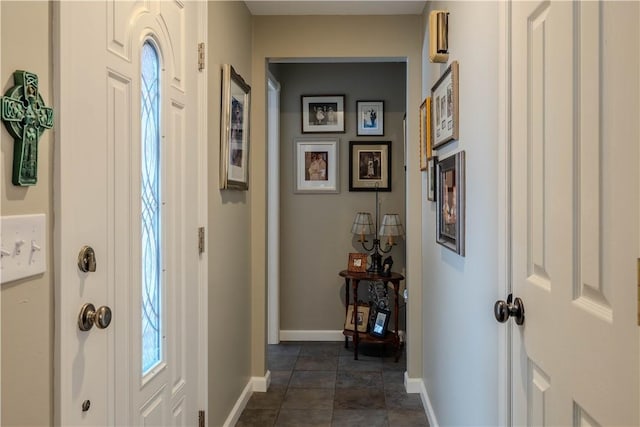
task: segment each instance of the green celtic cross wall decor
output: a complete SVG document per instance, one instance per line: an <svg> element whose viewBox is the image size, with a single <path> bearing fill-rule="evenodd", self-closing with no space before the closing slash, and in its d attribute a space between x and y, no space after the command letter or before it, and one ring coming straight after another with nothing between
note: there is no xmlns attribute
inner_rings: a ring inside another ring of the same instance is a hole
<svg viewBox="0 0 640 427"><path fill-rule="evenodd" d="M37 173L38 141L44 130L53 128L54 119L54 109L45 106L42 96L38 93L38 78L36 74L17 69L14 73L14 85L1 99L1 118L10 134L14 139L14 155L12 181L15 186L30 186L37 184Z"/></svg>

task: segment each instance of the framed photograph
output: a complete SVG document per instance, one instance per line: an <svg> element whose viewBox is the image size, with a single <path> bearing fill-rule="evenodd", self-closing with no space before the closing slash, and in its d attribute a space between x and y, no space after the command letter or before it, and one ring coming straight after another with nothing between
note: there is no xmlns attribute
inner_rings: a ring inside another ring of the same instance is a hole
<svg viewBox="0 0 640 427"><path fill-rule="evenodd" d="M436 240L440 244L462 256L465 256L465 152L461 151L436 163L437 187L436 199L437 203L437 222Z"/></svg>
<svg viewBox="0 0 640 427"><path fill-rule="evenodd" d="M344 95L336 95L316 96L302 95L301 99L302 107L302 133L345 133L344 116Z"/></svg>
<svg viewBox="0 0 640 427"><path fill-rule="evenodd" d="M370 332L371 335L383 338L386 334L389 322L391 312L385 309L378 308L374 320L373 325Z"/></svg>
<svg viewBox="0 0 640 427"><path fill-rule="evenodd" d="M437 148L445 144L450 141L458 139L459 127L459 66L457 61L453 61L451 64L431 89L432 110L431 112L433 136L433 149Z"/></svg>
<svg viewBox="0 0 640 427"><path fill-rule="evenodd" d="M433 156L428 160L427 175L427 201L436 201L436 180L435 167L437 163L437 156Z"/></svg>
<svg viewBox="0 0 640 427"><path fill-rule="evenodd" d="M376 191L376 187L379 191L391 191L391 142L387 141L381 142L368 142L350 141L349 160L349 191Z"/></svg>
<svg viewBox="0 0 640 427"><path fill-rule="evenodd" d="M338 138L318 138L310 139L297 139L294 144L294 157L295 173L294 192L299 193L339 193L339 172Z"/></svg>
<svg viewBox="0 0 640 427"><path fill-rule="evenodd" d="M370 307L367 305L358 305L357 314L354 314L354 304L349 304L347 311L347 316L346 316L344 329L354 331L354 326L357 325L358 332L367 332L368 323Z"/></svg>
<svg viewBox="0 0 640 427"><path fill-rule="evenodd" d="M220 189L248 190L249 170L249 151L250 87L234 69L231 65L224 63L222 73L221 135L220 176Z"/></svg>
<svg viewBox="0 0 640 427"><path fill-rule="evenodd" d="M419 139L420 137L419 145L420 153L419 157L420 165L420 170L422 171L426 170L427 166L427 161L428 157L426 149L427 139L427 131L429 119L429 115L427 113L427 105L429 101L429 98L426 98L420 106L419 123Z"/></svg>
<svg viewBox="0 0 640 427"><path fill-rule="evenodd" d="M361 253L349 253L349 257L348 266L347 270L351 272L366 272L368 255Z"/></svg>
<svg viewBox="0 0 640 427"><path fill-rule="evenodd" d="M363 136L371 135L374 136L380 136L384 135L384 101L357 101L356 106L358 120L357 129L357 136Z"/></svg>

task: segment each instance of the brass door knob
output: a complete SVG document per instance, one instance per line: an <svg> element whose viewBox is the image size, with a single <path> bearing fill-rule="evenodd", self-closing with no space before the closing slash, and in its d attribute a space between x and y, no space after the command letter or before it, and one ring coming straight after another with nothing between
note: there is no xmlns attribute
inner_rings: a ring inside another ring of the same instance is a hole
<svg viewBox="0 0 640 427"><path fill-rule="evenodd" d="M88 331L92 328L94 324L100 329L104 329L110 325L112 317L112 310L107 306L101 306L96 310L95 306L90 303L85 303L81 309L78 318L78 326L81 331Z"/></svg>

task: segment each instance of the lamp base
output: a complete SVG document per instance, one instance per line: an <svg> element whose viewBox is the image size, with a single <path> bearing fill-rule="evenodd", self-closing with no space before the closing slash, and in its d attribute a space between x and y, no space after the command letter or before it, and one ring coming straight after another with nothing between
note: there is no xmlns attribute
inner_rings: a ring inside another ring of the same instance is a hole
<svg viewBox="0 0 640 427"><path fill-rule="evenodd" d="M380 274L383 272L382 261L382 255L376 251L371 255L371 264L367 271L368 272L372 274Z"/></svg>

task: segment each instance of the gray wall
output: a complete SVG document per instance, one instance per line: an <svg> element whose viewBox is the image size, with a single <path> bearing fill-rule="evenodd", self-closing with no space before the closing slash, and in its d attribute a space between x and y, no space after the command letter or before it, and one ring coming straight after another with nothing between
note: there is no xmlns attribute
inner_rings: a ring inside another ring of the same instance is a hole
<svg viewBox="0 0 640 427"><path fill-rule="evenodd" d="M2 285L1 323L2 327L2 358L1 377L2 399L2 417L0 424L7 426L29 425L34 426L52 425L53 415L53 303L53 255L52 248L53 170L54 130L45 131L38 144L38 184L31 187L17 187L12 185L11 180L14 141L7 131L4 125L0 125L0 135L2 155L1 212L2 216L41 213L46 213L46 237L48 242L47 269L44 274ZM23 2L1 1L0 5L2 18L0 39L2 56L0 73L2 95L13 85L13 72L18 69L30 70L39 76L39 90L47 106L54 106L51 39L52 23L51 3L45 1ZM25 30L26 21L29 29Z"/></svg>
<svg viewBox="0 0 640 427"><path fill-rule="evenodd" d="M280 326L283 331L341 330L344 322L344 282L337 273L347 267L348 252L363 252L362 246L353 239L349 229L357 211L375 212L375 192L349 192L349 141L391 141L392 161L392 192L379 192L381 204L380 221L383 213L399 213L404 222L405 200L404 145L402 124L406 103L406 63L318 63L312 64L280 64L278 70L281 92L280 209L281 231L280 269L281 273L280 294ZM339 194L294 194L294 139L320 136L339 137ZM302 94L345 94L345 134L301 134L301 98ZM358 137L356 130L356 100L384 100L384 137ZM393 271L403 272L405 264L404 240L390 252L394 260ZM365 285L358 295L367 301L368 297Z"/></svg>
<svg viewBox="0 0 640 427"><path fill-rule="evenodd" d="M423 308L424 352L423 369L425 385L440 425L498 425L498 325L493 317L492 308L497 298L498 232L497 174L498 162L498 2L437 2L429 6L433 9L448 9L450 14L449 39L450 53L449 62L456 59L460 65L460 121L459 140L443 147L437 153L442 159L463 149L466 153L466 257L462 257L435 243L435 203L428 202L423 205ZM424 36L423 56L423 95L427 95L448 64L433 64L428 62L428 36Z"/></svg>
<svg viewBox="0 0 640 427"><path fill-rule="evenodd" d="M212 426L222 425L251 377L251 317L247 308L251 303L250 271L248 265L251 244L250 225L250 210L252 187L247 191L219 190L221 68L224 63L232 64L237 72L251 85L251 17L243 1L209 1L208 44L208 124L208 183L208 226L209 330L209 380L209 409L207 413L208 424Z"/></svg>

